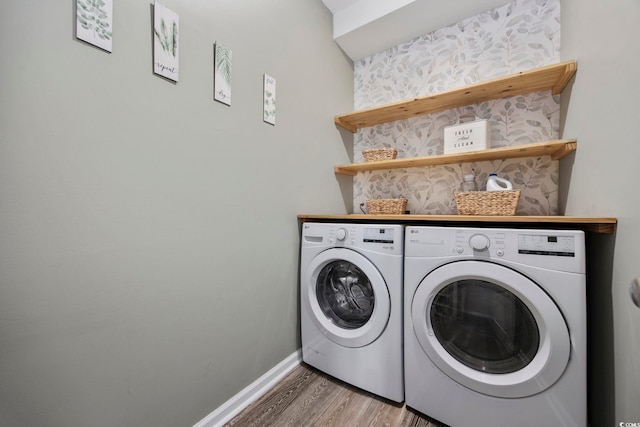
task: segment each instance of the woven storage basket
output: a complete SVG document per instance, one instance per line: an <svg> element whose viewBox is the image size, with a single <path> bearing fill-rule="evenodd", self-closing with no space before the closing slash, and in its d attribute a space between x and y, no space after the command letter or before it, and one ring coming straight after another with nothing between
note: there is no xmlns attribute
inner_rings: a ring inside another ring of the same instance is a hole
<svg viewBox="0 0 640 427"><path fill-rule="evenodd" d="M455 198L458 214L463 215L484 215L488 216L492 215L511 216L516 214L517 207L520 196L520 190L508 190L506 191L482 191L460 192L455 193Z"/></svg>
<svg viewBox="0 0 640 427"><path fill-rule="evenodd" d="M391 160L396 158L397 154L397 150L394 148L383 148L381 149L375 149L363 150L362 152L365 162L387 160Z"/></svg>
<svg viewBox="0 0 640 427"><path fill-rule="evenodd" d="M408 200L404 198L400 198L398 199L370 199L366 200L367 209L369 214L404 214L405 212Z"/></svg>

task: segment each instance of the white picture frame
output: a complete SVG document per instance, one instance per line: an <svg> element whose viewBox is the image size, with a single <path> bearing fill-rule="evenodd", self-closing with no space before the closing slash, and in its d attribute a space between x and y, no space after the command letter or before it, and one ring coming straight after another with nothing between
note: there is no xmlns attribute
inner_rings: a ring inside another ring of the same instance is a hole
<svg viewBox="0 0 640 427"><path fill-rule="evenodd" d="M215 100L230 106L231 104L231 91L232 69L232 51L220 43L216 42L214 45L214 98Z"/></svg>
<svg viewBox="0 0 640 427"><path fill-rule="evenodd" d="M263 118L264 122L274 125L276 124L276 79L265 72L263 80Z"/></svg>
<svg viewBox="0 0 640 427"><path fill-rule="evenodd" d="M88 0L76 0L76 38L111 53L112 49L113 25L113 0L98 0L94 1Z"/></svg>
<svg viewBox="0 0 640 427"><path fill-rule="evenodd" d="M154 73L161 76L176 82L179 80L179 15L156 1L154 4L154 43L153 47L154 69Z"/></svg>

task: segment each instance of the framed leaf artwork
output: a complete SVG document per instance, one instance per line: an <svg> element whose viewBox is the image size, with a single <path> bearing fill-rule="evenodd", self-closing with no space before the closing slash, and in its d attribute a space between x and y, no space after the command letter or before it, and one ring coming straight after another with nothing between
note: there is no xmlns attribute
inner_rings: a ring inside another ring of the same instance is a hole
<svg viewBox="0 0 640 427"><path fill-rule="evenodd" d="M76 0L76 37L81 40L100 48L110 53L112 52L112 45L113 5L113 0Z"/></svg>
<svg viewBox="0 0 640 427"><path fill-rule="evenodd" d="M268 74L264 74L263 87L263 118L264 122L275 125L276 113L276 79Z"/></svg>
<svg viewBox="0 0 640 427"><path fill-rule="evenodd" d="M214 99L227 105L231 105L231 89L232 67L232 51L219 43L214 43Z"/></svg>
<svg viewBox="0 0 640 427"><path fill-rule="evenodd" d="M179 16L174 12L155 1L154 6L154 43L153 47L154 67L154 73L177 82L179 75Z"/></svg>

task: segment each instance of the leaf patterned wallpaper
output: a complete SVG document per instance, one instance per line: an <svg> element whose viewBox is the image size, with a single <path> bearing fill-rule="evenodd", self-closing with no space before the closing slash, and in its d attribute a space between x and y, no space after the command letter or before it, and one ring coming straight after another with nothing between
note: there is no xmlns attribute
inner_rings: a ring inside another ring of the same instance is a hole
<svg viewBox="0 0 640 427"><path fill-rule="evenodd" d="M354 106L358 110L417 97L558 62L560 45L560 0L516 0L511 3L409 41L354 63ZM407 209L414 214L456 214L453 192L459 190L463 175L475 171L477 189L485 189L488 174L494 173L509 180L522 191L517 213L523 215L557 215L558 162L544 156L537 158L516 159L358 173L354 179L354 212L360 213L360 205L368 199L406 197L408 201ZM354 162L363 162L361 150L372 148L395 147L399 158L443 154L444 127L455 123L461 115L473 113L479 118L488 120L491 147L502 147L550 140L559 138L559 97L545 91L472 105L410 119L359 129L354 136Z"/></svg>

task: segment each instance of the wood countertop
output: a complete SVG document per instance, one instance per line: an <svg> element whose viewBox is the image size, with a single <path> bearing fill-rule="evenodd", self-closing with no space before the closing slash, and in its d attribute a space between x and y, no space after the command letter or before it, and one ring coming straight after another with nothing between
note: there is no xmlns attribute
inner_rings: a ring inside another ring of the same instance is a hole
<svg viewBox="0 0 640 427"><path fill-rule="evenodd" d="M358 214L299 214L297 219L301 222L361 222L365 223L382 222L391 222L408 225L429 225L490 226L546 228L579 229L589 232L608 234L614 234L617 223L617 218L600 217L554 216L486 216L464 215L380 215Z"/></svg>

